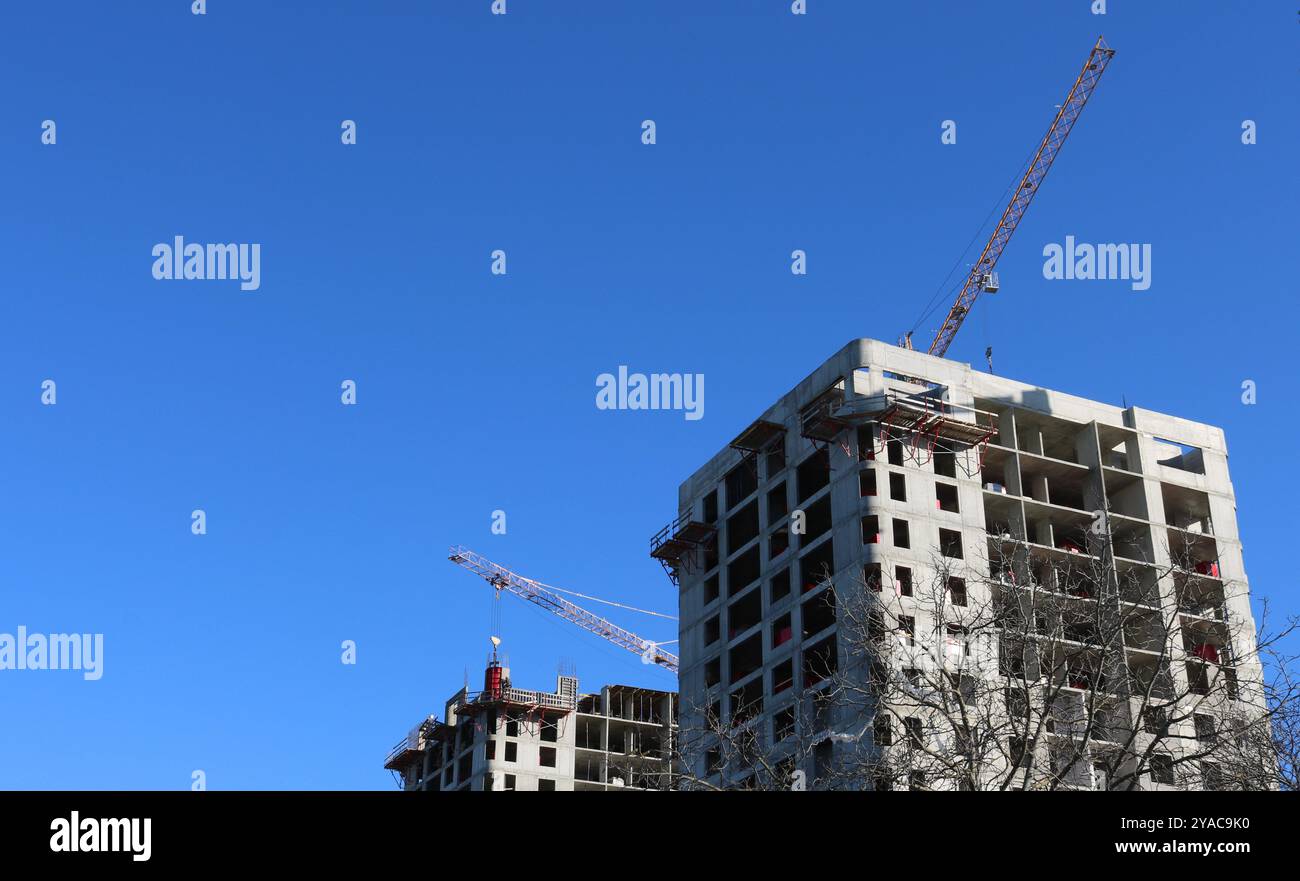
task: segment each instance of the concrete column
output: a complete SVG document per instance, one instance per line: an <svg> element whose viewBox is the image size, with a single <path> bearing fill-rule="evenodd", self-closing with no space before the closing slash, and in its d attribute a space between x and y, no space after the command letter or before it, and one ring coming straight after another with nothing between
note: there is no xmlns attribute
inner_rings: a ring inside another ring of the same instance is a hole
<svg viewBox="0 0 1300 881"><path fill-rule="evenodd" d="M1044 502L1049 502L1048 479L1042 475L1036 475L1030 478L1029 491L1030 497L1037 501Z"/></svg>

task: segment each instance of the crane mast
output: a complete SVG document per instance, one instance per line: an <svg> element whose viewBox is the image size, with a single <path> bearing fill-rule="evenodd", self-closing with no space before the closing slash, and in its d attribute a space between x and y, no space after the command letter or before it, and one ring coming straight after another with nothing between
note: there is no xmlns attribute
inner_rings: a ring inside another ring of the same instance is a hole
<svg viewBox="0 0 1300 881"><path fill-rule="evenodd" d="M1103 37L1099 37L1057 114L978 260L971 269L954 303L929 348L928 353L942 358L980 293L997 291L997 280L993 270L1005 248L1115 52L1106 45ZM907 346L911 348L909 332Z"/></svg>
<svg viewBox="0 0 1300 881"><path fill-rule="evenodd" d="M621 647L638 654L648 663L653 663L676 674L679 669L679 658L661 648L658 644L643 638L575 604L537 582L519 575L464 547L450 548L448 560L484 578L496 591L507 591Z"/></svg>

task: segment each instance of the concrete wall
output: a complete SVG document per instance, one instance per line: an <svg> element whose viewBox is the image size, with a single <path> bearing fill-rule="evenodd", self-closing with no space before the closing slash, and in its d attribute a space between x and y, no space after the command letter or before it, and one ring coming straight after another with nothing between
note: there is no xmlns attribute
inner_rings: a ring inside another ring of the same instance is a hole
<svg viewBox="0 0 1300 881"><path fill-rule="evenodd" d="M728 585L727 564L753 546L731 547L726 520L738 508L721 487L728 472L742 462L742 453L726 447L679 486L678 510L702 519L704 496L719 491L719 568L680 572L680 617L682 728L688 732L702 729L704 709L717 705L728 715L732 688L759 681L765 702L759 726L770 737L772 716L798 699L799 686L777 694L772 671L792 659L797 671L801 650L822 635L803 636L799 560L829 541L834 545L834 585L839 595L860 585L864 566L880 562L888 577L898 565L910 566L917 580L926 577L943 528L960 532L965 556L954 572L971 566L971 577L988 578L986 527L994 511L1050 546L1060 542L1068 528L1088 523L1092 511L1109 505L1108 485L1123 505L1138 514L1118 524L1136 540L1145 563L1168 564L1168 542L1184 533L1166 528L1166 494L1202 493L1212 520L1213 539L1196 539L1214 548L1225 583L1233 585L1227 606L1246 630L1253 631L1223 432L1218 428L1134 407L1125 409L971 370L970 366L871 340L854 340L756 418L784 425L785 468L769 474L764 456L757 464L761 570L757 585ZM959 457L956 478L938 477L923 454L894 467L881 452L873 463L864 462L855 430L845 431L830 447L831 485L801 503L796 494L795 468L815 453L818 445L800 435L800 410L838 382L848 398L933 393L937 383L947 404L992 411L1000 432L983 467L975 451ZM767 539L786 520L769 516L769 493L784 485L787 511L830 497L833 529L812 543L793 538L789 549L769 559ZM756 633L763 634L763 672L732 684L729 653ZM730 638L727 606L761 592L761 623ZM935 509L935 484L955 485L960 512ZM774 646L771 623L790 613L795 638ZM879 517L881 542L863 544L860 520L869 513ZM866 500L859 494L859 474L865 466L876 469L877 496ZM791 595L772 601L772 579L788 567L793 578ZM864 719L821 719L817 724L836 730L860 729ZM1193 471L1162 463L1181 452L1165 440L1199 449L1182 459ZM891 500L889 474L901 475L907 486L907 500ZM911 548L896 547L894 519L908 522ZM706 603L703 585L717 571L721 596ZM706 640L706 622L720 614L720 639L711 643ZM717 659L721 684L706 688L705 671ZM1071 495L1068 507L1049 498L1054 486ZM988 493L984 483L1005 484L1008 495Z"/></svg>

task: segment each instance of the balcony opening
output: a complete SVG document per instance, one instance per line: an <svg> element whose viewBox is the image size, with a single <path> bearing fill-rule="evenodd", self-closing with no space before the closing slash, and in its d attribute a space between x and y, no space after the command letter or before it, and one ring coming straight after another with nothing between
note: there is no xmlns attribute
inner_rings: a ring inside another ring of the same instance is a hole
<svg viewBox="0 0 1300 881"><path fill-rule="evenodd" d="M811 687L822 681L831 677L836 672L838 659L836 637L832 635L813 646L805 649L803 655L803 670L805 687Z"/></svg>
<svg viewBox="0 0 1300 881"><path fill-rule="evenodd" d="M763 712L763 683L761 677L732 692L731 697L731 722L733 726L743 725Z"/></svg>
<svg viewBox="0 0 1300 881"><path fill-rule="evenodd" d="M704 559L703 571L708 571L717 567L720 560L720 544L715 535L703 545Z"/></svg>
<svg viewBox="0 0 1300 881"><path fill-rule="evenodd" d="M759 516L757 500L751 502L728 519L726 526L727 554L733 553L759 535Z"/></svg>
<svg viewBox="0 0 1300 881"><path fill-rule="evenodd" d="M709 524L715 524L718 519L718 494L716 489L707 494L703 500L702 521Z"/></svg>
<svg viewBox="0 0 1300 881"><path fill-rule="evenodd" d="M734 683L748 676L762 666L762 634L758 632L730 650L729 657L731 675L729 680Z"/></svg>
<svg viewBox="0 0 1300 881"><path fill-rule="evenodd" d="M1129 675L1129 687L1131 692L1140 696L1149 693L1155 699L1170 701L1175 699L1172 674L1168 666L1158 666L1154 663L1145 663L1132 663Z"/></svg>
<svg viewBox="0 0 1300 881"><path fill-rule="evenodd" d="M575 731L575 745L580 748L589 749L601 749L603 745L604 723L580 718ZM588 712L596 712L596 707L588 707Z"/></svg>
<svg viewBox="0 0 1300 881"><path fill-rule="evenodd" d="M737 594L759 577L761 565L759 549L756 545L731 562L727 568L727 581L728 596L733 596Z"/></svg>
<svg viewBox="0 0 1300 881"><path fill-rule="evenodd" d="M772 646L774 649L783 645L792 639L792 622L790 613L786 613L777 618L771 625L771 634Z"/></svg>
<svg viewBox="0 0 1300 881"><path fill-rule="evenodd" d="M968 657L968 631L965 627L949 624L946 628L946 635L945 650L948 661L954 663L960 663Z"/></svg>
<svg viewBox="0 0 1300 881"><path fill-rule="evenodd" d="M751 590L741 599L737 600L731 604L728 610L728 640L732 639L756 625L760 622L762 615L761 593L757 590Z"/></svg>
<svg viewBox="0 0 1300 881"><path fill-rule="evenodd" d="M900 646L910 648L915 646L916 628L916 624L914 616L898 615L896 630Z"/></svg>
<svg viewBox="0 0 1300 881"><path fill-rule="evenodd" d="M834 591L828 590L802 604L801 616L802 626L802 635L805 639L821 632L832 626L836 623L836 609Z"/></svg>
<svg viewBox="0 0 1300 881"><path fill-rule="evenodd" d="M800 560L800 573L803 592L811 591L830 580L834 572L834 561L833 540L828 540L803 556Z"/></svg>
<svg viewBox="0 0 1300 881"><path fill-rule="evenodd" d="M943 450L936 450L933 455L933 461L934 473L938 476L946 477L955 479L957 477L955 460L956 456L954 452Z"/></svg>
<svg viewBox="0 0 1300 881"><path fill-rule="evenodd" d="M714 657L705 662L704 669L704 683L706 688L716 685L721 681L721 661L720 657Z"/></svg>
<svg viewBox="0 0 1300 881"><path fill-rule="evenodd" d="M1190 473L1204 475L1205 471L1203 451L1199 448L1163 438L1154 438L1157 449L1157 456L1164 456L1157 459L1159 465Z"/></svg>
<svg viewBox="0 0 1300 881"><path fill-rule="evenodd" d="M875 439L870 424L859 426L857 431L858 453L859 461L874 461L875 457L875 446L874 448Z"/></svg>
<svg viewBox="0 0 1300 881"><path fill-rule="evenodd" d="M935 483L936 508L946 512L959 513L959 498L957 486L943 483Z"/></svg>
<svg viewBox="0 0 1300 881"><path fill-rule="evenodd" d="M1165 755L1151 755L1149 762L1149 770L1151 779L1153 783L1164 785L1175 785L1175 775L1172 757Z"/></svg>
<svg viewBox="0 0 1300 881"><path fill-rule="evenodd" d="M705 580L703 588L703 600L705 606L719 598L720 594L720 580L719 573L716 572Z"/></svg>
<svg viewBox="0 0 1300 881"><path fill-rule="evenodd" d="M832 525L832 508L830 495L826 495L806 509L806 533L801 537L800 544L805 547L811 544L818 538L830 530Z"/></svg>
<svg viewBox="0 0 1300 881"><path fill-rule="evenodd" d="M957 607L965 607L967 604L966 585L964 579L959 577L951 576L947 578L947 586L950 604Z"/></svg>
<svg viewBox="0 0 1300 881"><path fill-rule="evenodd" d="M1164 522L1170 526L1190 532L1207 535L1214 534L1211 524L1209 496L1207 493L1161 482L1161 492L1164 511Z"/></svg>
<svg viewBox="0 0 1300 881"><path fill-rule="evenodd" d="M1091 620L1062 621L1062 635L1064 639L1090 646L1098 644L1098 633L1096 623Z"/></svg>
<svg viewBox="0 0 1300 881"><path fill-rule="evenodd" d="M773 605L790 594L791 587L790 572L788 566L771 577L769 584L769 601Z"/></svg>
<svg viewBox="0 0 1300 881"><path fill-rule="evenodd" d="M894 439L887 442L888 458L889 465L904 466L904 448L901 440Z"/></svg>
<svg viewBox="0 0 1300 881"><path fill-rule="evenodd" d="M896 593L901 596L909 597L913 596L913 575L911 567L901 566L895 566L895 579Z"/></svg>
<svg viewBox="0 0 1300 881"><path fill-rule="evenodd" d="M728 472L724 479L726 502L728 509L733 508L757 489L758 481L755 463L746 459Z"/></svg>
<svg viewBox="0 0 1300 881"><path fill-rule="evenodd" d="M1030 768L1033 764L1033 751L1022 737L1013 737L1008 740L1007 751L1008 758L1014 768Z"/></svg>
<svg viewBox="0 0 1300 881"><path fill-rule="evenodd" d="M601 760L585 756L577 756L575 760L575 780L599 783L603 782L601 775Z"/></svg>
<svg viewBox="0 0 1300 881"><path fill-rule="evenodd" d="M906 480L904 475L899 473L889 473L890 495L891 500L905 502L907 498L906 487Z"/></svg>
<svg viewBox="0 0 1300 881"><path fill-rule="evenodd" d="M860 497L873 497L877 495L877 486L876 473L874 469L869 468L859 473Z"/></svg>
<svg viewBox="0 0 1300 881"><path fill-rule="evenodd" d="M877 607L870 610L867 617L867 632L869 641L875 645L884 645L887 640L889 631L885 623L884 612ZM869 671L870 681L874 684L882 684L888 681L888 671L881 663L879 657L869 661Z"/></svg>
<svg viewBox="0 0 1300 881"><path fill-rule="evenodd" d="M784 447L784 441L782 443L771 450L767 453L765 462L766 474L769 480L781 472L786 467L786 461Z"/></svg>
<svg viewBox="0 0 1300 881"><path fill-rule="evenodd" d="M1025 659L1026 655L1026 649L1022 641L1003 638L999 650L999 669L1002 675L1017 679L1033 679L1037 678L1027 676Z"/></svg>
<svg viewBox="0 0 1300 881"><path fill-rule="evenodd" d="M768 512L767 522L769 526L775 523L788 513L788 507L785 482L767 492Z"/></svg>
<svg viewBox="0 0 1300 881"><path fill-rule="evenodd" d="M1168 734L1169 727L1167 719L1167 713L1164 707L1149 706L1142 711L1143 730L1147 733L1159 736L1164 736Z"/></svg>
<svg viewBox="0 0 1300 881"><path fill-rule="evenodd" d="M779 556L789 548L790 544L790 533L787 527L783 525L770 534L768 538L768 559L770 560Z"/></svg>
<svg viewBox="0 0 1300 881"><path fill-rule="evenodd" d="M876 544L880 542L880 536L879 519L877 515L869 515L862 518L861 523L862 540L863 544Z"/></svg>
<svg viewBox="0 0 1300 881"><path fill-rule="evenodd" d="M795 729L795 709L791 706L778 711L773 715L773 726L774 740L778 742L783 740L792 735Z"/></svg>
<svg viewBox="0 0 1300 881"><path fill-rule="evenodd" d="M793 687L794 681L793 660L789 658L775 665L772 670L772 694L779 694Z"/></svg>
<svg viewBox="0 0 1300 881"><path fill-rule="evenodd" d="M813 752L814 780L821 780L826 779L831 771L834 753L833 748L833 742L829 740L823 740L814 747Z"/></svg>
<svg viewBox="0 0 1300 881"><path fill-rule="evenodd" d="M796 470L796 486L798 500L800 504L830 483L830 464L829 451L826 447L815 452L801 463Z"/></svg>

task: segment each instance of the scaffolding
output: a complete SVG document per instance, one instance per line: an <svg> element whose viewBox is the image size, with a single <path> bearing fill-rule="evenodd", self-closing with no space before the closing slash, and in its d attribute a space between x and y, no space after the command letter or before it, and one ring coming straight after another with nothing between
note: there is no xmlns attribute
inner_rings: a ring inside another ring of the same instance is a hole
<svg viewBox="0 0 1300 881"><path fill-rule="evenodd" d="M438 735L440 728L444 727L434 717L430 716L415 727L389 751L384 764L385 769L396 772L403 772L415 761L419 759L426 748Z"/></svg>
<svg viewBox="0 0 1300 881"><path fill-rule="evenodd" d="M729 446L740 451L744 454L756 455L773 447L785 436L785 427L781 424L759 419L754 422L732 441Z"/></svg>
<svg viewBox="0 0 1300 881"><path fill-rule="evenodd" d="M802 437L828 444L833 441L851 424L840 415L845 401L845 394L843 388L833 387L822 394L800 412L800 432Z"/></svg>
<svg viewBox="0 0 1300 881"><path fill-rule="evenodd" d="M981 460L988 443L998 432L997 415L968 406L951 404L935 396L887 392L881 395L851 399L832 415L846 426L852 424L878 426L878 441L873 438L870 458L885 452L890 441L907 438L917 455L919 464L924 464L932 458L937 446L943 440L945 452L962 446L978 448Z"/></svg>
<svg viewBox="0 0 1300 881"><path fill-rule="evenodd" d="M680 584L680 573L693 571L697 563L697 550L707 546L716 537L716 526L693 519L689 512L684 512L650 539L650 556L658 560L675 585Z"/></svg>

